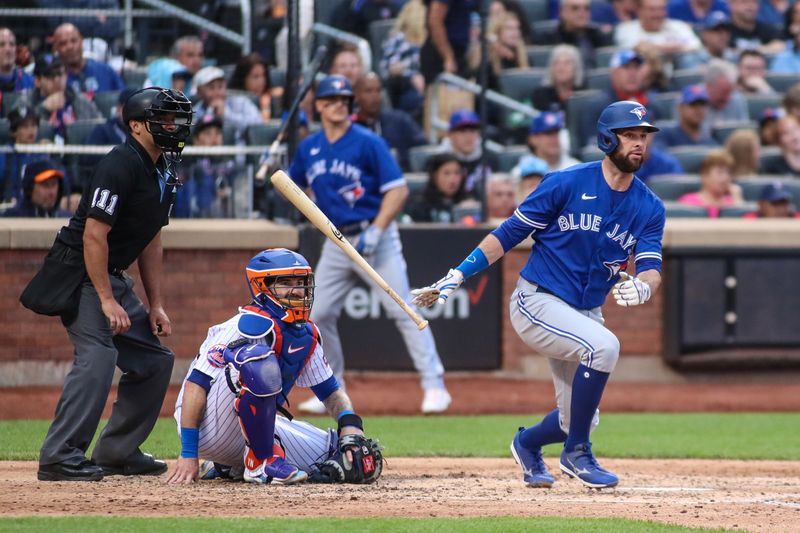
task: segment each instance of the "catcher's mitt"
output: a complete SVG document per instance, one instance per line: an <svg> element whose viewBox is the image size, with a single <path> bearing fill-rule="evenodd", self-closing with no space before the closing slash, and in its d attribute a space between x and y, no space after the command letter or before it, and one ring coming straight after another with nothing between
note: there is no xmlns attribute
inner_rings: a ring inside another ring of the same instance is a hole
<svg viewBox="0 0 800 533"><path fill-rule="evenodd" d="M318 466L320 472L315 476L310 477L310 481L336 483L347 483L362 484L371 483L377 480L381 474L383 465L382 448L377 440L370 439L360 435L351 434L340 437L338 445L335 455ZM352 463L347 456L347 450L351 451Z"/></svg>

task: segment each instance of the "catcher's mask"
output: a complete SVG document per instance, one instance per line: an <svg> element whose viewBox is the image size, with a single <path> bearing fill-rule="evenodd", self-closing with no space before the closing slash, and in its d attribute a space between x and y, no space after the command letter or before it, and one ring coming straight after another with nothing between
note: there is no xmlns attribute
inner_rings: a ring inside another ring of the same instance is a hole
<svg viewBox="0 0 800 533"><path fill-rule="evenodd" d="M262 251L249 261L246 268L246 274L250 291L256 303L272 312L286 322L301 324L308 321L314 297L314 274L308 262L302 255L287 249L280 248Z"/></svg>

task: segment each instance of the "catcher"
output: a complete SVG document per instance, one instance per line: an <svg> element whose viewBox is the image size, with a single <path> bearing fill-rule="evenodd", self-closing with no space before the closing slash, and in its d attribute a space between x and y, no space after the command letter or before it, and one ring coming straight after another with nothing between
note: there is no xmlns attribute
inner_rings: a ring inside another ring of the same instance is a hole
<svg viewBox="0 0 800 533"><path fill-rule="evenodd" d="M356 483L371 483L380 476L383 464L380 445L364 436L361 418L354 412L350 399L338 383L323 353L319 330L309 319L314 293L314 276L310 265L303 256L287 249L269 249L258 254L247 263L246 274L253 301L228 320L211 328L188 372L176 403L175 416L181 441L181 453L176 466L168 478L169 483L186 483L217 477L237 478L240 471L244 482L290 484L306 481ZM294 420L283 405L290 390L295 385L311 388L338 425L338 430L323 431L306 422ZM204 457L202 474L199 457Z"/></svg>

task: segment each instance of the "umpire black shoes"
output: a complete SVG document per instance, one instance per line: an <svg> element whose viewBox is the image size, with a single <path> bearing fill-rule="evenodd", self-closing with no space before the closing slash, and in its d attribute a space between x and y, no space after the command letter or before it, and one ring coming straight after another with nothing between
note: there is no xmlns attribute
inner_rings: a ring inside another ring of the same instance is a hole
<svg viewBox="0 0 800 533"><path fill-rule="evenodd" d="M104 478L104 471L92 461L84 458L77 459L46 465L40 465L37 475L39 481L98 481Z"/></svg>
<svg viewBox="0 0 800 533"><path fill-rule="evenodd" d="M123 475L127 476L138 475L159 475L167 471L167 464L163 461L154 459L151 454L140 453L131 457L124 464L110 465L100 465L105 476L118 475Z"/></svg>

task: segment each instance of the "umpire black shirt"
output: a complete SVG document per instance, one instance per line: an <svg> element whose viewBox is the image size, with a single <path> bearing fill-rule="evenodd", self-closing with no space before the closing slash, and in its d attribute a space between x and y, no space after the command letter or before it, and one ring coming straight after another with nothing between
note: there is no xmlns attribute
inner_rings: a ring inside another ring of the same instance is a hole
<svg viewBox="0 0 800 533"><path fill-rule="evenodd" d="M112 227L108 235L109 259L109 269L124 269L134 262L163 226L168 225L170 213L176 197L176 186L166 185L166 174L162 155L155 165L146 150L129 135L126 142L117 146L99 162L89 186L84 189L78 209L67 225L59 231L58 240L73 249L83 252L83 235L87 216L107 223Z"/></svg>

